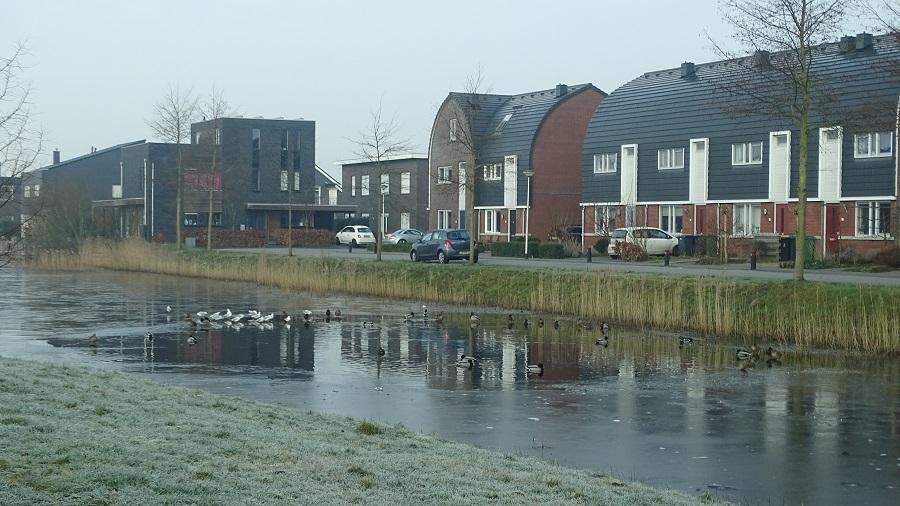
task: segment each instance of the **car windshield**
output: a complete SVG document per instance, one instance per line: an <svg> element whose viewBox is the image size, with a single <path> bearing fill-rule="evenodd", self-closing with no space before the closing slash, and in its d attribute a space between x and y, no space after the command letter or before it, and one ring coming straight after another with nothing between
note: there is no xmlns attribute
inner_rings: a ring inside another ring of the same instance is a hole
<svg viewBox="0 0 900 506"><path fill-rule="evenodd" d="M611 236L613 238L622 239L620 238L625 238L626 234L626 230L622 229L614 230Z"/></svg>
<svg viewBox="0 0 900 506"><path fill-rule="evenodd" d="M469 235L466 231L460 230L455 230L447 232L447 238L450 240L469 240Z"/></svg>
<svg viewBox="0 0 900 506"><path fill-rule="evenodd" d="M357 231L360 233L371 233L371 229L370 231L369 227L366 227L362 226L364 227L358 227Z"/></svg>

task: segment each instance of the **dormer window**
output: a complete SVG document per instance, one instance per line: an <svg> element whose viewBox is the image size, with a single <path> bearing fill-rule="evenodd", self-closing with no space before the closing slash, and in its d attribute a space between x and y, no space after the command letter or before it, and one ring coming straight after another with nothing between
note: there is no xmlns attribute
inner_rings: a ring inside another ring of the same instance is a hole
<svg viewBox="0 0 900 506"><path fill-rule="evenodd" d="M512 117L513 115L511 112L510 114L506 114L496 127L494 133L494 135L498 135L502 132L506 125Z"/></svg>

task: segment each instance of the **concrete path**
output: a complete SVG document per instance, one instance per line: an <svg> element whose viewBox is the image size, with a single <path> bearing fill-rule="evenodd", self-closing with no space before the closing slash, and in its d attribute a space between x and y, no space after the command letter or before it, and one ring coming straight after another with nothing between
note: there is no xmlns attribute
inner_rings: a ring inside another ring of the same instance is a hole
<svg viewBox="0 0 900 506"><path fill-rule="evenodd" d="M501 257L493 257L488 253L483 253L478 262L500 266L536 269L546 268L619 272L646 273L682 276L699 276L736 277L766 280L792 280L792 269L780 269L776 263L759 263L757 271L750 271L749 263L722 265L697 265L694 259L673 257L669 267L664 267L662 258L653 258L647 262L633 263L614 260L604 256L593 258L593 263L587 264L585 258L561 259L528 259ZM900 271L881 273L854 272L837 269L813 269L806 272L806 279L814 281L872 285L900 286ZM375 254L359 248L350 253L346 247L336 247L318 248L294 248L294 255L302 257L319 257L350 258L360 260L375 260ZM219 251L245 253L263 253L275 255L287 255L287 248L279 247L259 248L225 249ZM407 253L383 253L383 260L388 261L410 261ZM461 260L452 263L463 264Z"/></svg>

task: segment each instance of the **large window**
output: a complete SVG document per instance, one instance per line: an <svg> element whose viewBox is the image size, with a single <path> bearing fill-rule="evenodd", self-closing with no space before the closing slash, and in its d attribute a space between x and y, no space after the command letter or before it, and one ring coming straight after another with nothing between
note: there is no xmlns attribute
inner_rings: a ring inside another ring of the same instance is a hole
<svg viewBox="0 0 900 506"><path fill-rule="evenodd" d="M615 227L618 210L617 206L597 206L595 209L595 222L594 233L601 235L609 235Z"/></svg>
<svg viewBox="0 0 900 506"><path fill-rule="evenodd" d="M891 132L879 132L873 133L859 134L855 136L855 158L890 157L892 154L893 140Z"/></svg>
<svg viewBox="0 0 900 506"><path fill-rule="evenodd" d="M351 181L350 185L351 189L351 196L354 197L356 196L356 176L351 176Z"/></svg>
<svg viewBox="0 0 900 506"><path fill-rule="evenodd" d="M369 176L367 175L362 175L360 179L361 179L361 183L360 194L362 196L368 196L369 194Z"/></svg>
<svg viewBox="0 0 900 506"><path fill-rule="evenodd" d="M215 144L217 145L221 145L221 128L215 128Z"/></svg>
<svg viewBox="0 0 900 506"><path fill-rule="evenodd" d="M294 147L293 148L293 166L294 170L301 170L301 133L297 132L296 134Z"/></svg>
<svg viewBox="0 0 900 506"><path fill-rule="evenodd" d="M300 188L300 172L298 171L294 171L293 191L295 192L299 192Z"/></svg>
<svg viewBox="0 0 900 506"><path fill-rule="evenodd" d="M483 166L483 179L486 181L498 181L502 179L503 163L493 163L491 164L487 164Z"/></svg>
<svg viewBox="0 0 900 506"><path fill-rule="evenodd" d="M501 225L501 212L497 210L485 210L485 233L492 234L500 233Z"/></svg>
<svg viewBox="0 0 900 506"><path fill-rule="evenodd" d="M289 188L289 176L288 171L282 170L280 173L280 190L286 192Z"/></svg>
<svg viewBox="0 0 900 506"><path fill-rule="evenodd" d="M763 142L749 142L747 143L738 143L732 144L732 165L742 165L761 164L762 162Z"/></svg>
<svg viewBox="0 0 900 506"><path fill-rule="evenodd" d="M252 168L251 171L251 176L250 187L252 191L260 191L260 172L259 168Z"/></svg>
<svg viewBox="0 0 900 506"><path fill-rule="evenodd" d="M617 165L618 153L603 153L603 154L594 154L594 173L613 173L617 171Z"/></svg>
<svg viewBox="0 0 900 506"><path fill-rule="evenodd" d="M251 134L251 138L252 156L251 167L259 169L260 165L260 153L261 135L260 130L253 128Z"/></svg>
<svg viewBox="0 0 900 506"><path fill-rule="evenodd" d="M437 182L439 184L450 184L452 177L452 167L438 167Z"/></svg>
<svg viewBox="0 0 900 506"><path fill-rule="evenodd" d="M451 210L438 210L438 224L437 229L446 229L451 227Z"/></svg>
<svg viewBox="0 0 900 506"><path fill-rule="evenodd" d="M400 194L410 194L410 172L401 172L401 181Z"/></svg>
<svg viewBox="0 0 900 506"><path fill-rule="evenodd" d="M684 148L668 148L658 150L658 169L662 170L665 169L680 169L684 168L684 158L685 152Z"/></svg>
<svg viewBox="0 0 900 506"><path fill-rule="evenodd" d="M281 138L280 163L281 170L287 170L288 166L289 156L289 136L290 134L288 130L283 130Z"/></svg>
<svg viewBox="0 0 900 506"><path fill-rule="evenodd" d="M400 228L404 228L405 229L410 227L410 213L408 212L402 212L400 215Z"/></svg>
<svg viewBox="0 0 900 506"><path fill-rule="evenodd" d="M511 118L512 118L513 114L509 113L511 114L506 114L496 127L494 133L494 135L499 135L503 130L508 123Z"/></svg>
<svg viewBox="0 0 900 506"><path fill-rule="evenodd" d="M682 215L683 209L681 205L664 205L660 207L660 228L665 231L671 234L677 234L682 232L683 224L683 217Z"/></svg>
<svg viewBox="0 0 900 506"><path fill-rule="evenodd" d="M760 230L760 222L761 216L759 204L735 204L733 215L733 235L738 236L753 236L758 234Z"/></svg>
<svg viewBox="0 0 900 506"><path fill-rule="evenodd" d="M25 199L26 198L30 198L31 196L31 186L29 185L25 185L23 189Z"/></svg>
<svg viewBox="0 0 900 506"><path fill-rule="evenodd" d="M861 202L857 204L856 212L857 222L857 236L866 236L871 237L880 236L887 237L890 233L890 202Z"/></svg>
<svg viewBox="0 0 900 506"><path fill-rule="evenodd" d="M457 137L458 121L455 117L454 119L450 119L449 126L449 142L453 142L457 141Z"/></svg>
<svg viewBox="0 0 900 506"><path fill-rule="evenodd" d="M184 213L184 217L183 224L185 226L200 226L199 219L199 213Z"/></svg>
<svg viewBox="0 0 900 506"><path fill-rule="evenodd" d="M383 213L382 216L381 232L382 238L388 233L389 228L389 213Z"/></svg>
<svg viewBox="0 0 900 506"><path fill-rule="evenodd" d="M390 181L389 174L381 174L380 178L381 190L382 194L389 195L390 187Z"/></svg>

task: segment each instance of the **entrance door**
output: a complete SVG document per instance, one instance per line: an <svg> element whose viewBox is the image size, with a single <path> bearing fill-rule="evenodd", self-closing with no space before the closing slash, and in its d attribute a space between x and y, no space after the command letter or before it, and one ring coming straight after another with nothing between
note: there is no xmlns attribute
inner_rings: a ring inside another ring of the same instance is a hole
<svg viewBox="0 0 900 506"><path fill-rule="evenodd" d="M790 168L790 131L770 132L769 151L769 200L776 202L787 202L789 196Z"/></svg>
<svg viewBox="0 0 900 506"><path fill-rule="evenodd" d="M838 252L840 244L840 227L839 206L828 206L826 209L825 224L826 246L826 252L830 255Z"/></svg>
<svg viewBox="0 0 900 506"><path fill-rule="evenodd" d="M689 196L692 204L705 204L707 199L708 161L708 139L693 139L689 142L691 147L690 154Z"/></svg>
<svg viewBox="0 0 900 506"><path fill-rule="evenodd" d="M509 232L510 236L515 236L517 228L517 209L509 209Z"/></svg>
<svg viewBox="0 0 900 506"><path fill-rule="evenodd" d="M842 129L838 127L820 129L819 162L818 197L824 202L838 202L840 195L842 144Z"/></svg>

